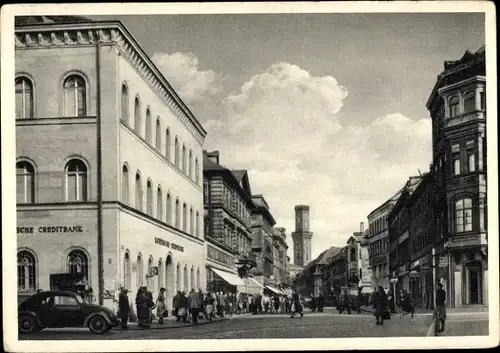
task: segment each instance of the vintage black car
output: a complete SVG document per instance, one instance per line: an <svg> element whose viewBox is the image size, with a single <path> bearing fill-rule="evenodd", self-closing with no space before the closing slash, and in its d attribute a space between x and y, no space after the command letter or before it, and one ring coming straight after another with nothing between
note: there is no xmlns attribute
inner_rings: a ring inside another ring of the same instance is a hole
<svg viewBox="0 0 500 353"><path fill-rule="evenodd" d="M97 305L85 303L81 296L76 293L65 291L43 291L30 297L20 304L18 308L18 319L19 333L24 334L35 333L45 328L84 327L88 327L91 332L98 334L104 333L110 330L119 324L118 318L110 309Z"/></svg>

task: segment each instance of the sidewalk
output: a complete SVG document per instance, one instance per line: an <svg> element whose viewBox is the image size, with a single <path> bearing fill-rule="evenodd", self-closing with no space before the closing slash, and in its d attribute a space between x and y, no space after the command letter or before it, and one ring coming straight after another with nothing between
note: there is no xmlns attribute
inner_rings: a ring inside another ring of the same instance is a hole
<svg viewBox="0 0 500 353"><path fill-rule="evenodd" d="M175 317L169 317L164 319L164 324L158 324L157 321L154 321L149 328L144 328L139 326L137 322L128 322L128 330L141 330L162 329L166 329L181 328L185 327L196 326L190 322L177 322ZM216 317L210 321L202 319L202 320L198 319L198 326L203 325L224 321L229 319L226 317L222 318ZM121 328L121 326L117 326L114 330L127 330Z"/></svg>

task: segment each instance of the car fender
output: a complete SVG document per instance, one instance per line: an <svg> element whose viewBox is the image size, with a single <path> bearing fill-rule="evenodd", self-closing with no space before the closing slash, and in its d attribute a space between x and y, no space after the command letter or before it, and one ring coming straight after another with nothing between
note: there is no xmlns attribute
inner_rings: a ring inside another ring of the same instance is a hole
<svg viewBox="0 0 500 353"><path fill-rule="evenodd" d="M39 317L38 316L34 311L26 310L18 313L17 316L18 318L22 316L30 316L35 319L36 323L40 326L42 326L42 322L41 322Z"/></svg>
<svg viewBox="0 0 500 353"><path fill-rule="evenodd" d="M108 314L104 311L98 311L100 312L95 312L87 316L86 320L85 318L84 326L88 326L89 320L98 315L99 315L103 316L108 323L108 324L112 325L111 318L110 320L109 314Z"/></svg>

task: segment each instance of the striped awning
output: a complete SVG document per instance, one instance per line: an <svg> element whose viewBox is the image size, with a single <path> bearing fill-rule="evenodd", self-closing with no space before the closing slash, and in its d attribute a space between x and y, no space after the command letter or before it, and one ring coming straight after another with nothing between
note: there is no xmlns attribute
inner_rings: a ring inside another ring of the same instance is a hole
<svg viewBox="0 0 500 353"><path fill-rule="evenodd" d="M279 289L273 286L269 285L265 285L266 288L277 294L283 294L283 292Z"/></svg>

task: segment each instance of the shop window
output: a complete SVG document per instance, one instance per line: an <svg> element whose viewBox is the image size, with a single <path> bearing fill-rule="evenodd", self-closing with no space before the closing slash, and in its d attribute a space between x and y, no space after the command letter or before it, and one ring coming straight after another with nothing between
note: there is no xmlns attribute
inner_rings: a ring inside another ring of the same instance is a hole
<svg viewBox="0 0 500 353"><path fill-rule="evenodd" d="M129 203L129 172L128 168L126 164L124 164L122 168L122 202L126 205L130 204Z"/></svg>
<svg viewBox="0 0 500 353"><path fill-rule="evenodd" d="M121 93L121 120L129 124L129 93L127 85L124 83L122 84Z"/></svg>
<svg viewBox="0 0 500 353"><path fill-rule="evenodd" d="M64 95L65 117L81 117L86 116L87 112L86 105L86 89L87 91L85 80L81 76L77 75L70 75L64 82Z"/></svg>
<svg viewBox="0 0 500 353"><path fill-rule="evenodd" d="M16 115L16 119L32 119L34 115L33 112L33 85L31 80L26 77L20 77L15 80L15 93Z"/></svg>
<svg viewBox="0 0 500 353"><path fill-rule="evenodd" d="M36 287L36 276L37 266L36 262L35 257L31 252L25 250L18 252L17 257L18 291L19 292L35 292L37 288Z"/></svg>
<svg viewBox="0 0 500 353"><path fill-rule="evenodd" d="M146 134L146 141L150 144L152 144L152 118L150 109L149 106L146 110L146 126L145 130Z"/></svg>
<svg viewBox="0 0 500 353"><path fill-rule="evenodd" d="M471 112L476 110L475 103L475 92L473 91L469 91L465 93L463 97L464 101L464 113L466 113Z"/></svg>
<svg viewBox="0 0 500 353"><path fill-rule="evenodd" d="M450 113L450 117L455 117L459 115L459 97L457 96L455 96L450 99L449 104Z"/></svg>
<svg viewBox="0 0 500 353"><path fill-rule="evenodd" d="M458 233L472 231L472 199L470 198L459 199L455 204L455 232Z"/></svg>
<svg viewBox="0 0 500 353"><path fill-rule="evenodd" d="M165 153L167 160L171 161L171 140L170 131L168 127L166 130L166 135L165 133L166 138L166 142Z"/></svg>
<svg viewBox="0 0 500 353"><path fill-rule="evenodd" d="M131 269L130 256L128 251L127 251L124 256L123 269L123 287L129 290L131 289Z"/></svg>
<svg viewBox="0 0 500 353"><path fill-rule="evenodd" d="M156 139L155 146L158 151L161 151L161 127L160 118L158 115L156 122L155 137Z"/></svg>
<svg viewBox="0 0 500 353"><path fill-rule="evenodd" d="M66 165L66 201L87 201L87 168L85 164L82 160L76 159L71 159Z"/></svg>
<svg viewBox="0 0 500 353"><path fill-rule="evenodd" d="M89 262L87 255L83 251L79 250L73 250L68 254L67 261L68 272L72 274L83 274L85 279L88 280L89 278L88 274Z"/></svg>
<svg viewBox="0 0 500 353"><path fill-rule="evenodd" d="M35 185L35 170L32 164L26 161L21 161L16 163L16 199L17 203L34 203Z"/></svg>
<svg viewBox="0 0 500 353"><path fill-rule="evenodd" d="M147 184L147 201L146 199L147 205L147 214L151 215L152 217L153 213L153 192L152 181L148 179Z"/></svg>
<svg viewBox="0 0 500 353"><path fill-rule="evenodd" d="M134 103L134 129L137 133L137 134L141 135L142 130L141 129L142 122L141 113L141 103L138 94L135 98Z"/></svg>

